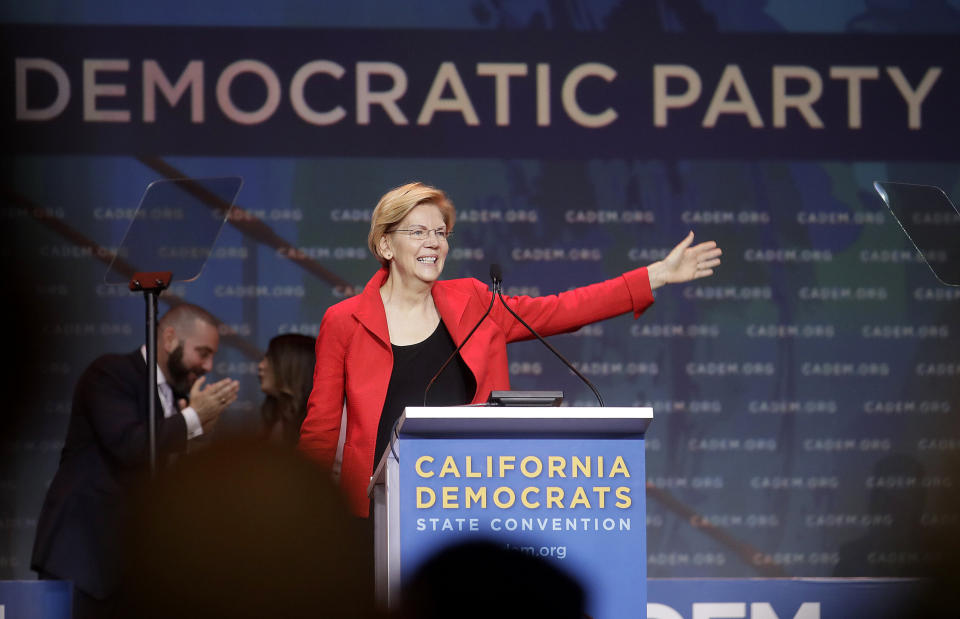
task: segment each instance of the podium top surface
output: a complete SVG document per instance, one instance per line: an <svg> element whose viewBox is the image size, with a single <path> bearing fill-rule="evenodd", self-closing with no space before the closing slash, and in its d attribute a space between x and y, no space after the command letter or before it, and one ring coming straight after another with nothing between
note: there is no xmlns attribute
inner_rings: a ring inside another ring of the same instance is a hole
<svg viewBox="0 0 960 619"><path fill-rule="evenodd" d="M460 434L506 435L525 434L553 434L636 435L645 433L653 417L652 407L502 407L454 406L450 407L407 407L398 423L398 434L422 436Z"/></svg>

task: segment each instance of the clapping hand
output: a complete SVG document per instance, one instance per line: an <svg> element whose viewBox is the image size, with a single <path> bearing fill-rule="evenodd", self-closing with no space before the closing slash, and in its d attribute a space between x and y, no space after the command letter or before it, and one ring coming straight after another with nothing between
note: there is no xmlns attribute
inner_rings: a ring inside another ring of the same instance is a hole
<svg viewBox="0 0 960 619"><path fill-rule="evenodd" d="M194 382L190 392L190 405L196 412L205 432L211 428L224 410L237 399L239 384L235 379L225 378L215 383L204 385L206 378L202 376ZM185 406L186 402L181 400L181 406Z"/></svg>

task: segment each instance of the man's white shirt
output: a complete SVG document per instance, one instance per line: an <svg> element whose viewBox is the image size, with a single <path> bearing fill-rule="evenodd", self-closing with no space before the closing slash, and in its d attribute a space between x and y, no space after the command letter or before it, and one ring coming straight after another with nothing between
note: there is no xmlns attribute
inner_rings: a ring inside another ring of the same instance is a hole
<svg viewBox="0 0 960 619"><path fill-rule="evenodd" d="M160 398L165 418L169 418L178 413L174 399L172 388L168 382L159 365L156 366L158 394ZM183 416L186 423L187 435L188 440L203 435L203 429L197 413L192 407L188 406L178 412ZM140 347L141 353L146 363L146 345Z"/></svg>

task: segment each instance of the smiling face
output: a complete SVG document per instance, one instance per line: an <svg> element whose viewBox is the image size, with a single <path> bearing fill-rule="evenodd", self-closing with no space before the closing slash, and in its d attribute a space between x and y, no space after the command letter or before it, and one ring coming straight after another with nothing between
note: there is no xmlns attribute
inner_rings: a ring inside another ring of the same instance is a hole
<svg viewBox="0 0 960 619"><path fill-rule="evenodd" d="M188 394L195 380L212 370L214 356L218 347L219 335L216 327L198 318L188 322L186 327L168 327L163 330L163 350L158 352L158 361L174 392L181 395Z"/></svg>
<svg viewBox="0 0 960 619"><path fill-rule="evenodd" d="M380 241L380 254L389 260L391 277L396 275L400 281L410 283L417 281L431 284L440 277L449 248L448 241L431 232L438 229L446 230L446 225L441 211L437 206L428 203L416 206L392 230L407 230L420 229L428 231L424 240L416 240L404 232L392 232L383 236Z"/></svg>

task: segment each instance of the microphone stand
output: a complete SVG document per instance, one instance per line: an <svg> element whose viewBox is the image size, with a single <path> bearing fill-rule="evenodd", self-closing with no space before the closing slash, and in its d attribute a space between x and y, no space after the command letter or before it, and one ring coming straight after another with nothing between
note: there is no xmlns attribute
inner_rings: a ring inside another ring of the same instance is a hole
<svg viewBox="0 0 960 619"><path fill-rule="evenodd" d="M475 325L461 343L446 360L431 379L425 389L424 395L423 406L427 406L427 395L432 386L449 364L456 356L477 329L489 314L493 306L495 299L495 293L491 298L490 304L481 318ZM494 293L496 290L496 282L494 282Z"/></svg>
<svg viewBox="0 0 960 619"><path fill-rule="evenodd" d="M157 319L158 297L169 285L172 278L172 273L168 271L162 272L138 272L134 274L129 283L130 291L143 291L146 308L146 355L147 377L148 431L149 459L149 468L151 477L155 476L157 471L156 423L157 415L156 407L157 389Z"/></svg>
<svg viewBox="0 0 960 619"><path fill-rule="evenodd" d="M605 406L602 398L597 388L557 350L522 319L505 301L502 294L502 282L501 271L499 265L491 265L491 275L493 279L494 293L500 300L502 304L507 310L511 314L559 359L578 377L590 388L598 400L600 408Z"/></svg>

